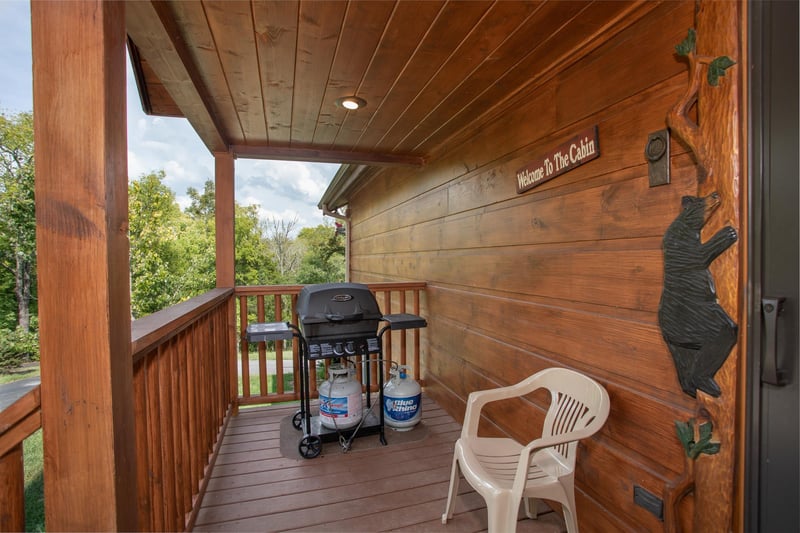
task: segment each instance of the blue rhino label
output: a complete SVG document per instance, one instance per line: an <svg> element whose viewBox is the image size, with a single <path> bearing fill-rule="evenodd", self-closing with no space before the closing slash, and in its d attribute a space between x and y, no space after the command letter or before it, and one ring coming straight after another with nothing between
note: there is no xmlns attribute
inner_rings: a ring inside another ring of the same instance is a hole
<svg viewBox="0 0 800 533"><path fill-rule="evenodd" d="M398 422L403 422L412 420L418 414L421 398L421 393L414 396L401 398L396 398L388 396L384 396L384 402L385 412L388 417Z"/></svg>

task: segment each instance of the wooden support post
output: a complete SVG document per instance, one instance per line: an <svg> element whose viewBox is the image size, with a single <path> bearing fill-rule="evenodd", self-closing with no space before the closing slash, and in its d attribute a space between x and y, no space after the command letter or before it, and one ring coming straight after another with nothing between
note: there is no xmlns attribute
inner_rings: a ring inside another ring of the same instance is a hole
<svg viewBox="0 0 800 533"><path fill-rule="evenodd" d="M36 160L36 203L43 443L46 514L46 529L52 531L137 530L136 469L132 376L128 225L126 113L126 40L124 3L90 0L69 2L31 2Z"/></svg>
<svg viewBox="0 0 800 533"><path fill-rule="evenodd" d="M234 158L231 153L221 152L214 154L215 160L215 216L216 238L216 287L221 288L233 288L235 284L235 232ZM235 314L235 299L232 298L228 306L228 331L227 354L229 369L231 373L228 396L234 404L233 413L238 415L238 405L236 401L238 394L238 376L235 357L237 342L237 336Z"/></svg>
<svg viewBox="0 0 800 533"><path fill-rule="evenodd" d="M700 84L697 101L699 122L697 135L704 145L702 165L708 174L699 184L698 195L703 197L713 191L720 193L721 205L704 229L704 240L726 225L736 227L740 236L738 243L721 255L710 267L716 285L719 302L730 316L739 317L739 341L715 378L723 392L717 399L698 391L698 419L706 415L714 423L714 440L720 442L720 452L715 455L703 455L695 461L695 504L694 531L725 532L733 528L735 490L734 477L736 470L737 446L743 445L743 426L737 422L737 407L743 404L745 396L741 369L746 343L742 340L748 328L744 321L747 313L742 291L744 246L747 242L741 215L744 202L742 195L746 181L741 175L742 163L741 143L744 106L740 101L746 68L742 65L743 55L740 43L744 3L704 1L698 2L697 19L697 54L711 57L727 55L738 64L729 69L714 88L704 81Z"/></svg>
<svg viewBox="0 0 800 533"><path fill-rule="evenodd" d="M215 203L216 245L216 275L218 288L232 288L235 284L235 278L234 231L235 207L234 190L234 157L229 153L215 153Z"/></svg>

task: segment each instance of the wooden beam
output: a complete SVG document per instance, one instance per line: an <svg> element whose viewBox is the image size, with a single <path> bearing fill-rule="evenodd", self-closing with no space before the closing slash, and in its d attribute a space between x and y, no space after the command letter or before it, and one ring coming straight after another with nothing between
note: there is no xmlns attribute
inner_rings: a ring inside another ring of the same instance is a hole
<svg viewBox="0 0 800 533"><path fill-rule="evenodd" d="M137 530L136 496L137 488L132 376L128 225L126 110L125 3L91 0L76 2L46 1L31 3L36 161L36 205L43 432L46 526L51 531L105 530Z"/></svg>
<svg viewBox="0 0 800 533"><path fill-rule="evenodd" d="M215 213L216 235L216 275L218 288L233 288L235 284L234 221L235 214L234 209L235 202L234 195L234 157L229 153L215 153Z"/></svg>
<svg viewBox="0 0 800 533"><path fill-rule="evenodd" d="M228 149L225 131L219 120L212 100L195 64L178 27L170 8L165 2L154 2L143 1L129 3L126 7L126 28L131 39L182 111L211 153Z"/></svg>
<svg viewBox="0 0 800 533"><path fill-rule="evenodd" d="M232 145L231 150L234 155L241 158L256 159L287 160L294 161L363 164L381 166L399 166L422 167L426 162L424 157L415 155L366 152L357 152L337 150L324 150L309 148L275 147L239 145Z"/></svg>

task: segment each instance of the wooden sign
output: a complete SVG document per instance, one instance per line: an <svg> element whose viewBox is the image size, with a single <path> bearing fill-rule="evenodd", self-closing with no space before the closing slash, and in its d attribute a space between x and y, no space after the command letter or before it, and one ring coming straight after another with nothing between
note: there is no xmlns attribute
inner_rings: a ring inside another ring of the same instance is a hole
<svg viewBox="0 0 800 533"><path fill-rule="evenodd" d="M516 174L518 195L522 193L600 156L598 137L598 129L596 125L580 132L565 142L551 149L531 163L518 170Z"/></svg>

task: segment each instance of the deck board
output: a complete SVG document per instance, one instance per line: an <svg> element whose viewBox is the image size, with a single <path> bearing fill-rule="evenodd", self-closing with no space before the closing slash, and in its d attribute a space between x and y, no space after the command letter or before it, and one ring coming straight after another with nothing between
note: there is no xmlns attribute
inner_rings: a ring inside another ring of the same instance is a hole
<svg viewBox="0 0 800 533"><path fill-rule="evenodd" d="M345 453L337 442L325 442L320 457L308 460L287 451L286 444L300 439L300 433L284 435L285 451L281 452L281 424L297 410L297 404L241 409L239 415L230 421L194 527L194 531L312 531L337 532L341 531L476 532L487 531L485 501L463 480L454 518L446 525L441 524L449 480L453 447L462 427L435 403L424 397L422 423L412 431L420 431L421 438L398 434L387 427L388 446L379 446L375 435L359 437L354 440L350 451ZM551 533L564 531L563 521L557 513L544 509L538 520L520 519L517 531Z"/></svg>

